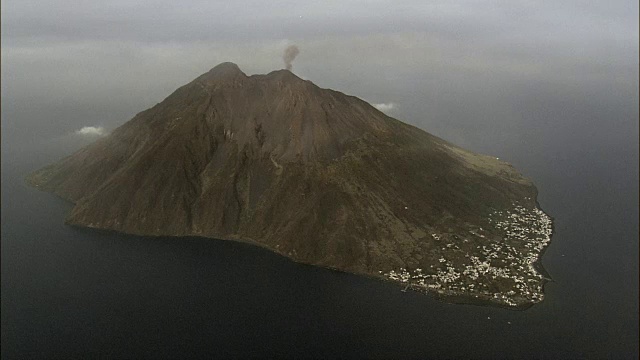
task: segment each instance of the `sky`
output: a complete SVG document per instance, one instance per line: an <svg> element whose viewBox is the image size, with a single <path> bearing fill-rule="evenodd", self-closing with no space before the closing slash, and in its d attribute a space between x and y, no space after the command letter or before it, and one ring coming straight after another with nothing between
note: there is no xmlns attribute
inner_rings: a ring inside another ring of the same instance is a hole
<svg viewBox="0 0 640 360"><path fill-rule="evenodd" d="M2 68L2 143L29 144L70 135L99 136L129 120L133 115L161 101L177 88L223 61L234 61L247 74L266 73L283 67L282 52L293 43L301 50L292 67L295 74L319 85L363 98L388 114L469 149L508 158L533 150L549 158L548 147L578 153L586 148L615 148L637 160L638 112L638 2L634 0L592 1L521 1L517 0L455 1L382 1L123 1L22 0L2 2L1 52Z"/></svg>

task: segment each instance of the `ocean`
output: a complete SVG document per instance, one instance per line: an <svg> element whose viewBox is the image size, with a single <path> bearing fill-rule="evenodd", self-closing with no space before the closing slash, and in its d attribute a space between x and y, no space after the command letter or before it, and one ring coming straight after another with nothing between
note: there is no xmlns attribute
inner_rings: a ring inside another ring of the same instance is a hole
<svg viewBox="0 0 640 360"><path fill-rule="evenodd" d="M561 142L551 146L553 138L529 151L499 155L535 181L542 209L555 219L555 234L541 262L554 280L545 286L545 301L523 312L483 306L446 304L390 283L296 263L258 247L229 241L198 238L141 237L75 228L63 224L72 205L50 194L28 187L22 179L30 171L70 153L74 147L51 143L34 145L2 137L2 352L2 359L55 358L385 358L638 358L638 144L621 143L589 148L568 148Z"/></svg>

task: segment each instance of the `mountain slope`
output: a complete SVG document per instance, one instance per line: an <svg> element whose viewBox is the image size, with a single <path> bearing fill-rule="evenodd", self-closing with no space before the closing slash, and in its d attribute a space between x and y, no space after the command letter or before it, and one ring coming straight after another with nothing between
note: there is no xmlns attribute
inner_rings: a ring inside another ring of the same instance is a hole
<svg viewBox="0 0 640 360"><path fill-rule="evenodd" d="M224 62L176 91L159 104L140 113L106 137L68 157L29 176L29 183L76 203L66 222L70 224L143 235L200 236L253 242L298 261L404 282L418 290L427 290L462 301L486 301L505 306L523 307L541 300L544 278L535 264L550 235L550 221L536 206L536 187L507 164L492 157L470 153L414 127L387 116L360 99L316 86L283 69L266 75L247 76L234 64ZM526 289L519 288L520 280L526 282Z"/></svg>

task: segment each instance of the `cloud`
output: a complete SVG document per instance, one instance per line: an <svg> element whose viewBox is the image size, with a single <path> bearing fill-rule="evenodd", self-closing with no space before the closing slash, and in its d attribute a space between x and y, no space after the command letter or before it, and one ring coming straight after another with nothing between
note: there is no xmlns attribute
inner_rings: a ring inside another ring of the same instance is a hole
<svg viewBox="0 0 640 360"><path fill-rule="evenodd" d="M84 136L102 136L106 135L106 131L103 127L85 126L75 132L76 134Z"/></svg>
<svg viewBox="0 0 640 360"><path fill-rule="evenodd" d="M396 104L391 102L387 103L380 103L372 104L374 107L380 111L387 113L394 109L396 106Z"/></svg>

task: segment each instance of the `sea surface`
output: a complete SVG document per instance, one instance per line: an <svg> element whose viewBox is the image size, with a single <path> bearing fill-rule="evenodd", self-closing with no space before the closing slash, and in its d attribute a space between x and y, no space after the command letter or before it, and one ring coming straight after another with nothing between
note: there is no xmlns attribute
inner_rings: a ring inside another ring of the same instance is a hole
<svg viewBox="0 0 640 360"><path fill-rule="evenodd" d="M499 155L533 180L538 187L540 207L555 219L555 234L541 262L554 280L545 286L545 301L523 312L483 306L446 304L416 292L402 292L398 285L316 267L301 265L257 247L228 241L197 238L140 237L72 228L62 223L72 205L52 195L30 188L23 182L24 174L70 153L74 147L54 142L37 145L2 139L2 304L1 321L2 359L55 358L226 358L230 357L315 358L582 358L637 359L638 346L638 145L621 144L594 148L538 147L532 151Z"/></svg>

